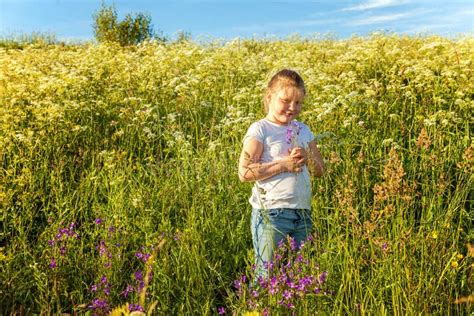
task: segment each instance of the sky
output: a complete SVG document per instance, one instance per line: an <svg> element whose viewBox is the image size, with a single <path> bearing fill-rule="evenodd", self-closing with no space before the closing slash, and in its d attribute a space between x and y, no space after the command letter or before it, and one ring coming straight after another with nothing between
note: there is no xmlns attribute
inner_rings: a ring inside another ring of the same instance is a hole
<svg viewBox="0 0 474 316"><path fill-rule="evenodd" d="M437 0L366 0L352 1L334 0L330 1L278 0L137 0L104 0L105 4L115 6L120 20L128 13L148 13L151 17L155 30L171 39L176 38L179 32L188 32L193 39L206 40L221 39L274 37L283 38L297 34L304 37L318 37L329 36L342 39L355 35L365 36L378 31L403 34L435 34L452 37L462 34L474 35L474 0L464 0L443 1ZM54 34L57 39L67 41L82 41L93 40L93 15L101 6L102 0L0 0L0 36L4 37L29 34L35 32Z"/></svg>

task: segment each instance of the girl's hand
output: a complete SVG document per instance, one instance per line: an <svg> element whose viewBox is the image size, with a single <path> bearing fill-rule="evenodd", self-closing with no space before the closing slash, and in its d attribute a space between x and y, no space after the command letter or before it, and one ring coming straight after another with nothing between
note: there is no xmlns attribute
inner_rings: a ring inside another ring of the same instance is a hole
<svg viewBox="0 0 474 316"><path fill-rule="evenodd" d="M307 164L308 154L306 150L304 148L300 147L294 147L294 148L290 150L289 157L293 159L299 166L303 166L303 165Z"/></svg>
<svg viewBox="0 0 474 316"><path fill-rule="evenodd" d="M297 163L297 161L289 156L280 160L280 163L282 168L282 172L285 172L298 173L302 171L302 167L303 165Z"/></svg>

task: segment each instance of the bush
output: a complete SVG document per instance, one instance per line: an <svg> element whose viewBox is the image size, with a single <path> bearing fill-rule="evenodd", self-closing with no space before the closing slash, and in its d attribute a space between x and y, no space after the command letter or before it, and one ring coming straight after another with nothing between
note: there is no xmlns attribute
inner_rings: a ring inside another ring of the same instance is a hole
<svg viewBox="0 0 474 316"><path fill-rule="evenodd" d="M108 42L115 42L123 46L135 45L148 39L154 39L164 40L155 34L151 21L151 17L147 14L141 13L136 14L134 17L128 13L122 21L118 21L117 13L114 6L107 6L103 4L100 10L94 14L94 34L96 39L99 43Z"/></svg>

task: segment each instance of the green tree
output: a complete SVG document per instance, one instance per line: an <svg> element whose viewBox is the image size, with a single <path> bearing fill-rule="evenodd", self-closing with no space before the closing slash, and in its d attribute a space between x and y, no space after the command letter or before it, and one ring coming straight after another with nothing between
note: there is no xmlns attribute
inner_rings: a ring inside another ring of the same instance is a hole
<svg viewBox="0 0 474 316"><path fill-rule="evenodd" d="M115 7L102 4L102 7L93 15L94 21L94 34L96 39L99 43L108 42L116 42L123 46L135 45L147 39L153 39L164 40L164 38L157 36L153 28L150 15L142 13L139 13L134 16L127 14L123 20L119 22Z"/></svg>

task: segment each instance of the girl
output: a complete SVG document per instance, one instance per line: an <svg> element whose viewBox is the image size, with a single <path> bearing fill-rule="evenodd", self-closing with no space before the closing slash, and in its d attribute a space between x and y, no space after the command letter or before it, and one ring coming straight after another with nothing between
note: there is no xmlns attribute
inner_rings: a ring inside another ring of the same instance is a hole
<svg viewBox="0 0 474 316"><path fill-rule="evenodd" d="M315 176L322 177L324 170L324 164L313 135L306 125L295 120L301 109L304 97L306 93L303 80L295 71L284 69L275 74L269 82L264 97L266 117L252 124L243 139L243 147L238 166L240 180L246 182L255 182L249 202L252 206L251 229L255 254L257 277L268 277L268 265L272 260L276 245L288 236L292 238L297 247L309 234L312 228L311 211L311 189L309 172Z"/></svg>

